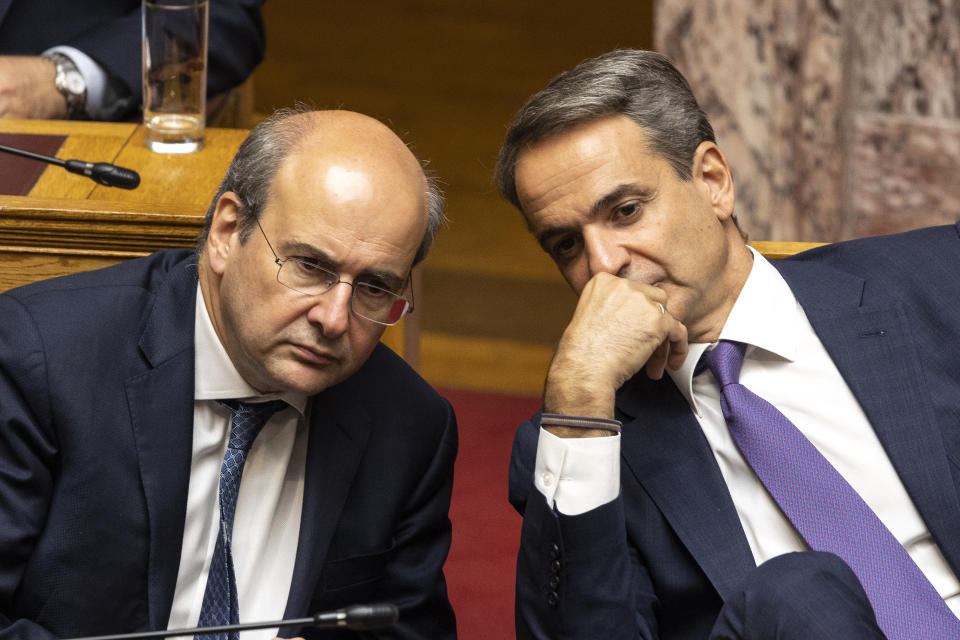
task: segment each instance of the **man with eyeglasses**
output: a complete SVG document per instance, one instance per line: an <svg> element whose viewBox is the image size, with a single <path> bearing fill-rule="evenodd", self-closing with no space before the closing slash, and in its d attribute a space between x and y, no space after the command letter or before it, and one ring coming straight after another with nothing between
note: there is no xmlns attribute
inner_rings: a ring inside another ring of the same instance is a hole
<svg viewBox="0 0 960 640"><path fill-rule="evenodd" d="M353 112L283 110L254 129L238 151L213 201L196 250L169 250L103 270L38 283L0 295L0 638L53 638L296 618L366 602L396 604L400 618L382 637L453 638L456 630L442 572L452 533L448 516L457 434L452 408L378 338L414 306L409 272L425 256L442 220L442 196L407 147L383 123ZM243 637L342 637L339 632L274 626Z"/></svg>

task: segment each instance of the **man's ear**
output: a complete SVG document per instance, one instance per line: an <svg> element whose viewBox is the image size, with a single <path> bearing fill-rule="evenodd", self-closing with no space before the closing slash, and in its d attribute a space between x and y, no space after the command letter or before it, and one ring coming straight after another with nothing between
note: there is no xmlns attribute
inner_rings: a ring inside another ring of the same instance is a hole
<svg viewBox="0 0 960 640"><path fill-rule="evenodd" d="M228 191L221 195L216 204L205 248L206 253L212 270L219 275L223 274L231 253L239 244L239 228L238 223L239 209L242 205L240 198L234 192Z"/></svg>
<svg viewBox="0 0 960 640"><path fill-rule="evenodd" d="M692 178L702 184L708 195L719 220L724 221L733 215L735 200L735 188L726 157L715 143L708 141L703 141L696 149L692 166Z"/></svg>

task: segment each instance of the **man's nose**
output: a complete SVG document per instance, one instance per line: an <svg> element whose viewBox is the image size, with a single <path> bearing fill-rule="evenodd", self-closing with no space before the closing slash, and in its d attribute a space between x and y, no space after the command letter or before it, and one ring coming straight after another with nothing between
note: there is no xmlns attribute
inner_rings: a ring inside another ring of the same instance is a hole
<svg viewBox="0 0 960 640"><path fill-rule="evenodd" d="M339 282L330 289L317 297L307 314L308 320L312 323L321 327L323 335L328 338L334 338L344 333L349 325L351 313L351 300L354 288L348 282Z"/></svg>
<svg viewBox="0 0 960 640"><path fill-rule="evenodd" d="M593 228L595 229L584 230L584 247L586 252L590 278L600 272L618 275L629 264L630 258L629 252L617 241L617 234L610 230Z"/></svg>

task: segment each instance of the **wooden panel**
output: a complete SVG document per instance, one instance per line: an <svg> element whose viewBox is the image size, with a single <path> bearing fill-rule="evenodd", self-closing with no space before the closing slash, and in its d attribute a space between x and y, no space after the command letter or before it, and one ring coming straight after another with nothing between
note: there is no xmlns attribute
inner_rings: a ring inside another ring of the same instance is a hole
<svg viewBox="0 0 960 640"><path fill-rule="evenodd" d="M28 253L19 248L13 248L0 245L0 292L19 286L50 278L113 265L125 258L118 257L108 257L97 255L79 253L72 255L58 254L46 252Z"/></svg>
<svg viewBox="0 0 960 640"><path fill-rule="evenodd" d="M429 332L422 332L421 337L421 374L434 385L453 388L482 389L521 395L540 395L549 363L553 353L553 347L512 340L478 338Z"/></svg>
<svg viewBox="0 0 960 640"><path fill-rule="evenodd" d="M35 248L44 248L51 251L72 252L79 250L103 253L107 255L142 255L163 248L192 246L203 224L203 217L181 214L178 207L168 205L12 196L0 196L0 243L9 247L22 247L33 253Z"/></svg>
<svg viewBox="0 0 960 640"><path fill-rule="evenodd" d="M775 241L754 241L749 244L756 249L767 258L774 260L781 259L828 243L818 242L797 242Z"/></svg>

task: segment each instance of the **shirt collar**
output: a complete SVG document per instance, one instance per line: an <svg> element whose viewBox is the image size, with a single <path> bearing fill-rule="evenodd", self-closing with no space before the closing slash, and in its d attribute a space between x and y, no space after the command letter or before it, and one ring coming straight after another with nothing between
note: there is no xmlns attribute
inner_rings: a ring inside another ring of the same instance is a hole
<svg viewBox="0 0 960 640"><path fill-rule="evenodd" d="M735 302L720 334L720 339L741 342L748 345L748 357L752 349L762 349L788 361L794 361L797 351L797 327L803 313L791 290L778 271L752 247L748 247L754 256L753 265L743 288ZM696 398L693 393L693 377L696 366L704 352L713 347L716 343L692 343L680 369L667 371L698 417L700 413Z"/></svg>
<svg viewBox="0 0 960 640"><path fill-rule="evenodd" d="M198 285L196 299L195 330L195 371L194 394L195 400L220 400L233 399L256 402L282 399L303 415L306 407L307 396L292 392L263 394L247 383L236 369L217 335L207 311L202 292L202 287Z"/></svg>

